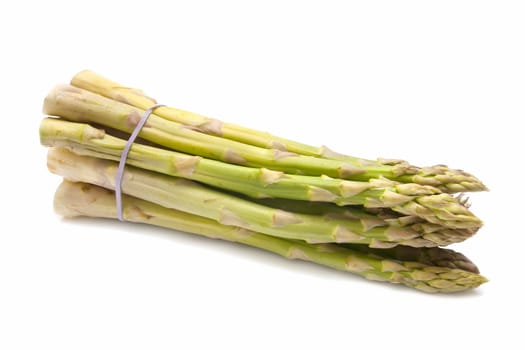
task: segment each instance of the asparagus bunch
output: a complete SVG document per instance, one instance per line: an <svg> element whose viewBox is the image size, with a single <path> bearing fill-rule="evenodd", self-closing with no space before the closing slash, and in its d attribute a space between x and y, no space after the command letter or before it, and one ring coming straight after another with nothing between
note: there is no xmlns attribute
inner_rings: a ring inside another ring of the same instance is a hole
<svg viewBox="0 0 525 350"><path fill-rule="evenodd" d="M134 214L127 214L132 221L141 221L191 232L220 237L270 250L288 257L297 257L360 274L368 278L405 284L422 290L449 292L476 287L485 281L472 263L461 254L437 247L466 240L477 232L482 224L455 192L486 190L485 186L472 175L443 166L417 167L402 161L382 160L372 161L335 153L324 147L316 148L258 131L226 123L169 107L158 107L150 117L126 159L127 166L121 185ZM45 99L44 110L50 117L43 119L40 128L41 143L49 148L48 169L79 186L66 181L57 192L55 203L58 213L69 216L81 215L115 217L110 191L115 190L118 163L128 138L146 109L153 104L153 100L137 90L124 87L86 70L73 77L72 84L57 86ZM288 249L285 251L268 247L267 242ZM236 237L257 237L256 243ZM188 221L180 225L180 214Z"/></svg>
<svg viewBox="0 0 525 350"><path fill-rule="evenodd" d="M345 217L306 214L275 208L252 201L180 178L143 170L129 166L122 181L121 188L124 193L170 208L176 209L212 219L224 224L229 224L279 237L301 239L311 243L324 243L329 242L366 244L372 247L390 247L400 244L415 247L445 245L447 240L462 240L473 233L469 231L441 229L438 225L435 231L427 233L419 223L402 222L397 225L395 220L390 222L370 215L366 215L348 212ZM79 156L64 148L51 148L48 154L48 166L51 171L69 180L90 183L114 190L118 163L93 157Z"/></svg>
<svg viewBox="0 0 525 350"><path fill-rule="evenodd" d="M434 186L446 192L485 191L486 187L475 177L461 170L450 169L442 164L423 168L414 166L403 160L387 159L380 158L375 161L344 155L333 151L325 146L319 147L312 146L259 131L209 118L190 112L170 107L162 107L155 110L155 114L167 120L184 125L193 130L250 145L273 150L314 157L344 161L347 168L353 170L348 172L353 173L355 179L366 179L383 177L403 182ZM84 70L73 77L70 85L78 87L143 110L156 103L155 99L148 96L139 89L127 87L117 83L88 70Z"/></svg>
<svg viewBox="0 0 525 350"><path fill-rule="evenodd" d="M351 181L331 178L285 174L263 168L254 168L239 166L137 144L133 148L129 156L129 164L166 174L187 178L224 189L256 197L275 197L313 201L325 201L340 204L360 204L367 208L390 208L400 213L419 217L435 224L439 224L447 228L470 229L474 230L480 227L481 223L467 208L457 202L451 195L441 193L433 187L414 184L398 184L390 180L382 179L372 179L366 182ZM104 130L94 128L87 124L69 122L48 118L42 121L40 131L43 145L68 147L78 154L87 155L105 159L118 160L126 142L121 139L105 134Z"/></svg>
<svg viewBox="0 0 525 350"><path fill-rule="evenodd" d="M274 237L237 227L221 224L216 221L161 206L129 196L123 196L123 212L127 221L150 224L244 244L270 251L288 258L310 261L337 269L354 273L371 280L399 283L427 292L454 292L474 288L485 282L485 278L477 273L477 268L461 254L449 250L438 248L427 249L421 248L411 252L404 250L386 252L390 250L367 250L356 249L352 246L342 246L334 244L321 244L313 245L300 241ZM111 218L116 218L115 197L113 192L94 185L64 181L59 187L55 196L55 211L66 217L85 216Z"/></svg>

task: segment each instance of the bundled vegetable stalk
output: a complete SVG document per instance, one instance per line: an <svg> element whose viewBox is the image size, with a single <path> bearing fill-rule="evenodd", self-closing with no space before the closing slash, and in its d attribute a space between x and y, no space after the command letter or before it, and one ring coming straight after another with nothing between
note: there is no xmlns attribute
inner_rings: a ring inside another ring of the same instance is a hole
<svg viewBox="0 0 525 350"><path fill-rule="evenodd" d="M123 215L126 220L151 224L242 243L275 252L286 257L306 260L359 274L369 279L403 284L428 292L452 292L474 288L485 282L473 263L461 254L440 247L465 240L475 234L483 223L467 208L458 193L487 190L475 176L442 165L420 168L403 161L379 159L375 161L338 154L325 147L318 148L170 107L157 107L149 117L126 159L126 167L121 183L116 181L118 164L130 133L134 130L146 110L157 102L137 90L125 87L89 71L82 71L73 78L71 84L56 87L45 99L44 112L50 116L43 120L40 127L41 144L49 146L48 163L49 170L66 179L55 195L55 211L64 216L118 217L114 191L118 185L123 193Z"/></svg>

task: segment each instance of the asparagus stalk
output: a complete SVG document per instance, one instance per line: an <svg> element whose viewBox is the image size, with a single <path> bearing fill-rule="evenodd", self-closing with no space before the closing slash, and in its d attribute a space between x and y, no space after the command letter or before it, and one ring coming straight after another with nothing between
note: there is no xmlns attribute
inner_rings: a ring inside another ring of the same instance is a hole
<svg viewBox="0 0 525 350"><path fill-rule="evenodd" d="M435 242L426 239L417 232L407 227L388 226L388 223L363 219L324 218L317 215L299 214L266 206L184 179L165 175L128 166L125 171L121 187L123 193L164 206L212 219L223 224L241 227L274 236L302 240L317 243L332 242L366 244L373 247L384 248L400 244L418 247L423 246L437 246ZM69 180L89 183L111 189L115 189L115 177L118 163L91 157L78 156L65 149L51 148L48 154L48 166L50 171Z"/></svg>
<svg viewBox="0 0 525 350"><path fill-rule="evenodd" d="M450 169L442 165L421 168L413 166L404 161L379 159L375 161L343 155L331 151L326 147L314 147L259 131L205 117L194 113L170 107L160 107L155 110L155 114L163 118L186 126L194 130L266 149L271 149L303 155L344 161L353 168L365 170L359 176L360 180L381 176L401 182L410 182L438 187L444 192L482 191L487 189L477 178L461 170ZM71 85L87 90L144 110L157 102L153 99L147 96L140 90L123 86L86 69L74 76Z"/></svg>
<svg viewBox="0 0 525 350"><path fill-rule="evenodd" d="M402 215L393 211L381 209L369 209L352 206L339 207L329 203L312 202L270 198L259 198L253 200L259 203L273 208L287 210L296 213L308 214L320 216L324 218L350 218L364 220L372 226L376 223L382 225L387 224L394 227L405 227L416 232L426 239L434 242L439 246L446 246L453 243L461 242L472 236L477 232L478 228L452 229L436 224L430 223L419 217L407 215Z"/></svg>
<svg viewBox="0 0 525 350"><path fill-rule="evenodd" d="M129 196L123 196L124 217L129 221L149 224L240 243L270 251L290 259L297 259L309 261L333 268L357 274L371 280L399 283L427 292L456 292L474 288L487 281L485 277L466 269L434 266L431 261L427 264L385 257L374 253L365 253L331 244L313 245L298 241L275 237L232 226L223 225L212 220L164 207ZM55 210L60 214L67 217L83 216L116 218L114 193L99 187L83 183L75 183L64 181L59 187L55 195Z"/></svg>
<svg viewBox="0 0 525 350"><path fill-rule="evenodd" d="M129 164L145 169L198 181L213 186L255 197L277 197L300 200L317 201L329 201L340 205L347 204L357 204L373 208L389 207L404 214L418 216L432 223L455 229L469 229L481 226L481 222L466 208L448 194L433 195L440 192L433 187L414 184L401 184L385 179L372 179L367 182L361 182L329 178L325 176L318 177L286 174L266 169L253 168L230 164L139 144L134 144L127 160ZM94 128L86 124L70 122L56 119L46 118L41 122L40 135L42 144L49 146L65 146L78 154L113 160L119 160L126 141L106 134L103 130ZM446 235L455 240L459 235ZM432 202L428 198L440 198ZM446 243L442 240L437 242L441 245ZM435 241L439 239L436 233ZM465 238L463 234L460 240Z"/></svg>

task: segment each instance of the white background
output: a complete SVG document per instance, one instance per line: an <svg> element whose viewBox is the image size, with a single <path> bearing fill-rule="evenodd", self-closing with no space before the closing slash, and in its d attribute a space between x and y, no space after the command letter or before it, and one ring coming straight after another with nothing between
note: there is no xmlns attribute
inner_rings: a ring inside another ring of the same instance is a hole
<svg viewBox="0 0 525 350"><path fill-rule="evenodd" d="M184 2L131 1L37 2L13 1L0 5L0 89L2 104L1 168L0 301L0 349L186 349L228 348L235 349L380 348L429 349L490 347L523 348L523 244L524 146L522 121L525 111L525 11L522 1L251 1ZM60 179L46 172L45 149L39 145L38 132L43 97L54 84L66 82L79 70L90 68L119 82L142 88L161 102L244 125L359 156L403 158L420 165L443 163L477 174L492 190L471 196L474 212L485 221L485 227L471 240L454 246L477 263L490 282L473 292L447 296L429 295L399 287L366 281L353 275L283 258L241 246L138 225L96 220L63 220L52 212L52 197Z"/></svg>

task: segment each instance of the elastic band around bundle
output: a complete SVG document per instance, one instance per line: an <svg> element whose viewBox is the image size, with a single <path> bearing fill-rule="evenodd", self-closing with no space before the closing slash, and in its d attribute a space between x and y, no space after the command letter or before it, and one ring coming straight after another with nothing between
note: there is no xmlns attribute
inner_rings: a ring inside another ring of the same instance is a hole
<svg viewBox="0 0 525 350"><path fill-rule="evenodd" d="M126 163L126 161L132 145L145 124L148 118L155 108L166 106L161 104L155 104L146 110L137 124L126 144L122 152L117 171L115 182L115 193L117 216L120 221L125 221L123 216L122 201L122 180Z"/></svg>

